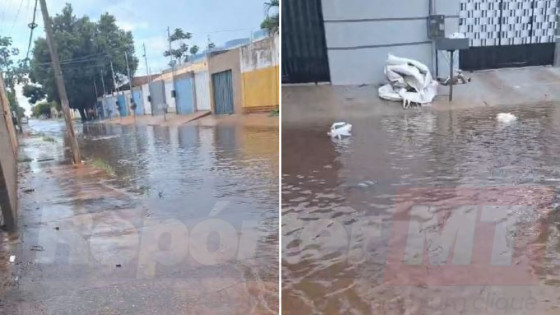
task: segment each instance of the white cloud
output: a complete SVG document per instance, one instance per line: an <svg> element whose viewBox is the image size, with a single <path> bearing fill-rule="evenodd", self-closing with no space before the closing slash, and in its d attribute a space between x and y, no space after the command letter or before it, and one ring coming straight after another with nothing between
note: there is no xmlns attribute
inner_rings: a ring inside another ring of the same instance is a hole
<svg viewBox="0 0 560 315"><path fill-rule="evenodd" d="M123 29L126 31L131 31L143 29L148 29L150 25L146 22L142 22L138 23L122 20L117 20L116 23L118 27Z"/></svg>

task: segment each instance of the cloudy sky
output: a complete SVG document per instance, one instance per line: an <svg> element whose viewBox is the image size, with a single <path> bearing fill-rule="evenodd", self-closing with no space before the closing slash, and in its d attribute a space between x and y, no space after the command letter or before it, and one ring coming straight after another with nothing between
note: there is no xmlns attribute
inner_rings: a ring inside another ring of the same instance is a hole
<svg viewBox="0 0 560 315"><path fill-rule="evenodd" d="M115 16L120 27L133 32L137 57L142 58L142 44L146 45L149 66L152 73L162 71L168 62L162 55L167 46L166 36L168 26L172 29L181 28L194 34L190 44L202 47L206 46L208 36L218 46L231 39L249 37L251 32L258 30L265 14L264 5L265 0L107 0L47 0L50 15L54 15L60 12L66 3L72 3L76 16L88 15L91 19L97 20L102 13L107 12ZM20 48L20 55L25 55L29 33L28 25L32 19L34 0L0 0L0 35L12 37L16 47ZM37 17L37 23L39 27L35 29L34 37L45 35L39 7ZM136 74L144 75L146 70L142 59ZM28 107L27 102L19 96L21 105Z"/></svg>

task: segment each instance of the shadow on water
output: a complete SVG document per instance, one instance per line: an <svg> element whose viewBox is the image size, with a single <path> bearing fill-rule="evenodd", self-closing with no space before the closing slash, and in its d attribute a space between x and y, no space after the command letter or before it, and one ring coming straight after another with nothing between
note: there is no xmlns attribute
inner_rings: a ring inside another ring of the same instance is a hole
<svg viewBox="0 0 560 315"><path fill-rule="evenodd" d="M554 194L543 196L531 194L519 198L536 201L532 205L547 228L533 231L534 237L528 247L517 253L521 260L532 255L533 249L548 246L547 260L531 265L531 274L540 279L540 285L529 285L505 288L491 285L429 285L430 278L407 285L390 285L386 272L390 241L402 231L394 231L393 219L400 201L410 205L421 201L406 189L415 188L424 189L431 203L451 205L462 202L462 189L491 187L544 188L555 193L560 187L560 106L548 104L535 107L480 108L469 110L429 111L406 111L401 114L371 117L353 120L353 136L342 140L332 140L325 134L330 126L321 124L304 126L282 127L282 243L283 311L292 314L322 313L335 314L471 314L491 314L497 311L493 304L482 310L448 302L480 297L490 291L498 297L528 298L535 299L535 304L527 312L555 313L560 304L555 296L560 282L560 270L557 257L560 244L556 230L560 223L557 213L560 204ZM506 111L519 116L516 123L506 125L496 121L497 113ZM390 275L399 280L412 280L406 273ZM436 188L452 188L441 195Z"/></svg>

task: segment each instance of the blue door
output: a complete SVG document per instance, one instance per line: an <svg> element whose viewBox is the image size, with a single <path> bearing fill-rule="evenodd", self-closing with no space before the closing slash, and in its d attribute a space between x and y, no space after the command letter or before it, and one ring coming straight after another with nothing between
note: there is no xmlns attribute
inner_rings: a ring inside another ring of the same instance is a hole
<svg viewBox="0 0 560 315"><path fill-rule="evenodd" d="M142 115L144 114L143 110L144 110L142 94L142 92L139 88L138 90L133 90L132 93L132 98L134 101L134 102L136 105L135 115Z"/></svg>
<svg viewBox="0 0 560 315"><path fill-rule="evenodd" d="M233 114L234 110L233 91L232 77L232 73L231 69L226 71L212 74L212 82L215 110L215 114Z"/></svg>
<svg viewBox="0 0 560 315"><path fill-rule="evenodd" d="M176 101L177 113L180 114L189 114L194 112L194 81L192 76L184 76L175 78L175 83L174 85Z"/></svg>
<svg viewBox="0 0 560 315"><path fill-rule="evenodd" d="M120 106L120 115L121 117L125 117L127 114L127 104L126 99L124 94L119 94L121 95L118 95L117 99Z"/></svg>

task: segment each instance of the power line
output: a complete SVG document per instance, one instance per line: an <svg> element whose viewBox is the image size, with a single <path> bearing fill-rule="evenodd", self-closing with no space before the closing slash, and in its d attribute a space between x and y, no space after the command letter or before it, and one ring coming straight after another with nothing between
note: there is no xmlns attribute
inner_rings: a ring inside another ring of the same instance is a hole
<svg viewBox="0 0 560 315"><path fill-rule="evenodd" d="M28 25L30 28L31 29L30 34L27 51L26 55L25 62L28 62L29 60L29 54L31 46L33 36L33 32L37 25L35 22L36 20L36 15L38 0L35 0L34 10L33 13L33 17L32 22Z"/></svg>
<svg viewBox="0 0 560 315"><path fill-rule="evenodd" d="M93 61L98 61L105 57L111 56L107 53L99 53L97 54L92 54L75 58L64 60L60 62L62 66L63 65L74 64ZM34 65L38 66L51 65L51 62L44 62L42 63L38 63Z"/></svg>
<svg viewBox="0 0 560 315"><path fill-rule="evenodd" d="M20 14L20 13L24 0L21 0L15 17L9 32L11 34L15 25ZM31 0L28 0L28 4L30 2Z"/></svg>

